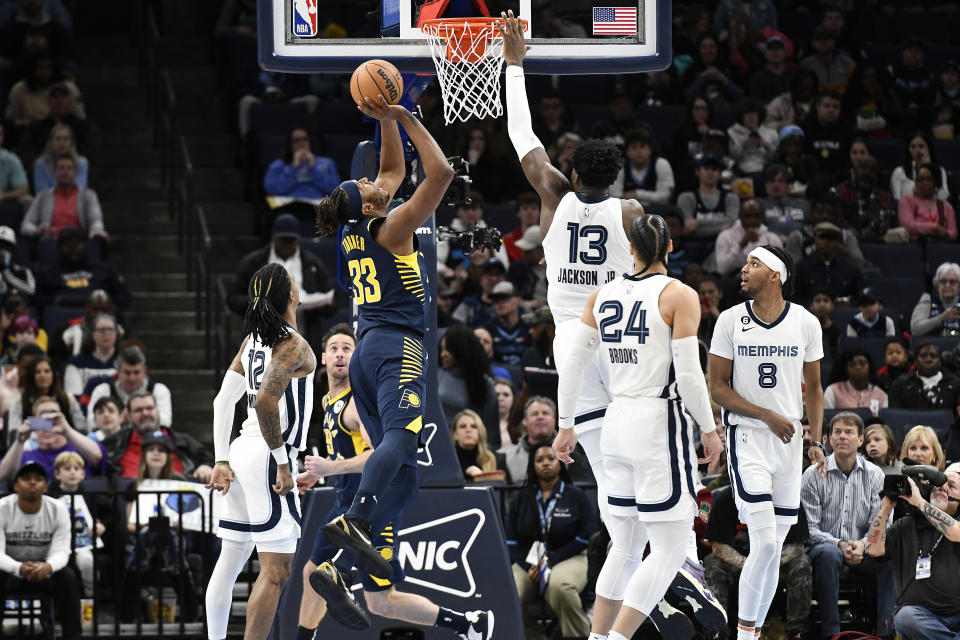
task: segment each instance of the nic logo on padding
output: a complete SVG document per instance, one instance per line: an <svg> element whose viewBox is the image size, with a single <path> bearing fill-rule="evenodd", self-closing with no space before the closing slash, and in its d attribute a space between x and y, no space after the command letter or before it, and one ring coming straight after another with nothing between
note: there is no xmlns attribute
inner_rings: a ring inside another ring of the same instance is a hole
<svg viewBox="0 0 960 640"><path fill-rule="evenodd" d="M404 570L406 581L426 588L461 597L473 597L476 593L476 585L472 568L470 552L485 522L485 516L482 510L474 508L441 518L412 526L399 531L399 561Z"/></svg>

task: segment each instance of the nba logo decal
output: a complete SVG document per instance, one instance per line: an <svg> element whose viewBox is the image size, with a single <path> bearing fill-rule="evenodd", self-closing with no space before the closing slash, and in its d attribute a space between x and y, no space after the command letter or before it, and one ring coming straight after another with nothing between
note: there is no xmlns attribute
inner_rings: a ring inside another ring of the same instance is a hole
<svg viewBox="0 0 960 640"><path fill-rule="evenodd" d="M299 37L312 37L318 35L317 10L317 0L294 0L293 5L293 14L292 18L293 34Z"/></svg>

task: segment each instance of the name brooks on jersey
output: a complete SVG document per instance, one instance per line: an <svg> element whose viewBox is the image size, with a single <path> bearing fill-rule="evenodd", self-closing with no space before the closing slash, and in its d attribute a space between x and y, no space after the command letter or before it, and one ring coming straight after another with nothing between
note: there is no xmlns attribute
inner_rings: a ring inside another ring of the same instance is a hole
<svg viewBox="0 0 960 640"><path fill-rule="evenodd" d="M604 280L600 283L600 273L597 271L592 271L570 268L563 268L558 271L557 278L557 282L561 284L569 284L597 286L613 281L617 276L616 271L606 271Z"/></svg>
<svg viewBox="0 0 960 640"><path fill-rule="evenodd" d="M750 357L797 357L799 353L799 347L795 345L749 345L739 344L737 347L737 356Z"/></svg>
<svg viewBox="0 0 960 640"><path fill-rule="evenodd" d="M608 350L609 362L616 364L639 364L637 349L614 347L610 347Z"/></svg>

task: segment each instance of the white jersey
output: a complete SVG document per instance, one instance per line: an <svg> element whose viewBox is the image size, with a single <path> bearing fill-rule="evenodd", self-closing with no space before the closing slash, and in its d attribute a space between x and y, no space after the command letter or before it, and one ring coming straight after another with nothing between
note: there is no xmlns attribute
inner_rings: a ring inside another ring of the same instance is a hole
<svg viewBox="0 0 960 640"><path fill-rule="evenodd" d="M284 442L298 452L305 448L313 406L315 368L306 375L291 379L279 404L279 418ZM241 428L242 432L261 432L256 411L256 396L261 384L263 375L272 359L272 348L265 346L250 335L241 358L246 384L248 415Z"/></svg>
<svg viewBox="0 0 960 640"><path fill-rule="evenodd" d="M556 323L580 317L589 297L596 288L615 279L619 275L632 272L634 265L629 250L629 241L623 228L621 200L617 198L587 199L575 192L569 192L560 200L548 231L543 241L548 287L547 295L548 303Z"/></svg>
<svg viewBox="0 0 960 640"><path fill-rule="evenodd" d="M662 290L675 279L663 274L653 273L639 276L624 275L601 287L592 310L600 332L600 356L609 373L608 389L614 401L621 399L655 398L672 399L677 398L672 361L672 329L664 321L659 310L659 298Z"/></svg>
<svg viewBox="0 0 960 640"><path fill-rule="evenodd" d="M775 412L797 424L803 415L802 388L804 363L819 361L823 356L822 333L820 323L813 315L801 306L788 302L781 316L771 324L764 323L754 314L750 300L721 313L715 326L710 349L711 354L733 361L732 389L749 402ZM725 409L723 415L724 426L739 425L767 428L766 424L757 419L738 415Z"/></svg>

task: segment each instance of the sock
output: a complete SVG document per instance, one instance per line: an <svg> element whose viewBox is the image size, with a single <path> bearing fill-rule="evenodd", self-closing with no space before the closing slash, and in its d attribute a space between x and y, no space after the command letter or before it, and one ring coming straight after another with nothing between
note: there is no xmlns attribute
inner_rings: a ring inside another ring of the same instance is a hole
<svg viewBox="0 0 960 640"><path fill-rule="evenodd" d="M607 640L629 640L631 639L611 629L607 636Z"/></svg>
<svg viewBox="0 0 960 640"><path fill-rule="evenodd" d="M759 624L755 629L755 637L756 639L760 638L761 634L761 627Z"/></svg>
<svg viewBox="0 0 960 640"><path fill-rule="evenodd" d="M316 632L316 628L312 629L308 629L302 626L298 625L297 629L296 640L313 640Z"/></svg>
<svg viewBox="0 0 960 640"><path fill-rule="evenodd" d="M382 441L365 463L360 484L351 508L347 513L347 517L369 523L377 503L377 495L383 493L391 483L404 463L415 459L418 442L418 435L405 429L392 428L386 431Z"/></svg>
<svg viewBox="0 0 960 640"><path fill-rule="evenodd" d="M598 633L592 632L589 635L587 640L608 640L608 636L602 635Z"/></svg>
<svg viewBox="0 0 960 640"><path fill-rule="evenodd" d="M465 634L469 631L470 623L464 614L443 607L439 607L438 616L434 626L449 628L460 634Z"/></svg>
<svg viewBox="0 0 960 640"><path fill-rule="evenodd" d="M755 628L752 626L748 627L738 623L737 628L737 640L755 640L756 637L755 632Z"/></svg>

